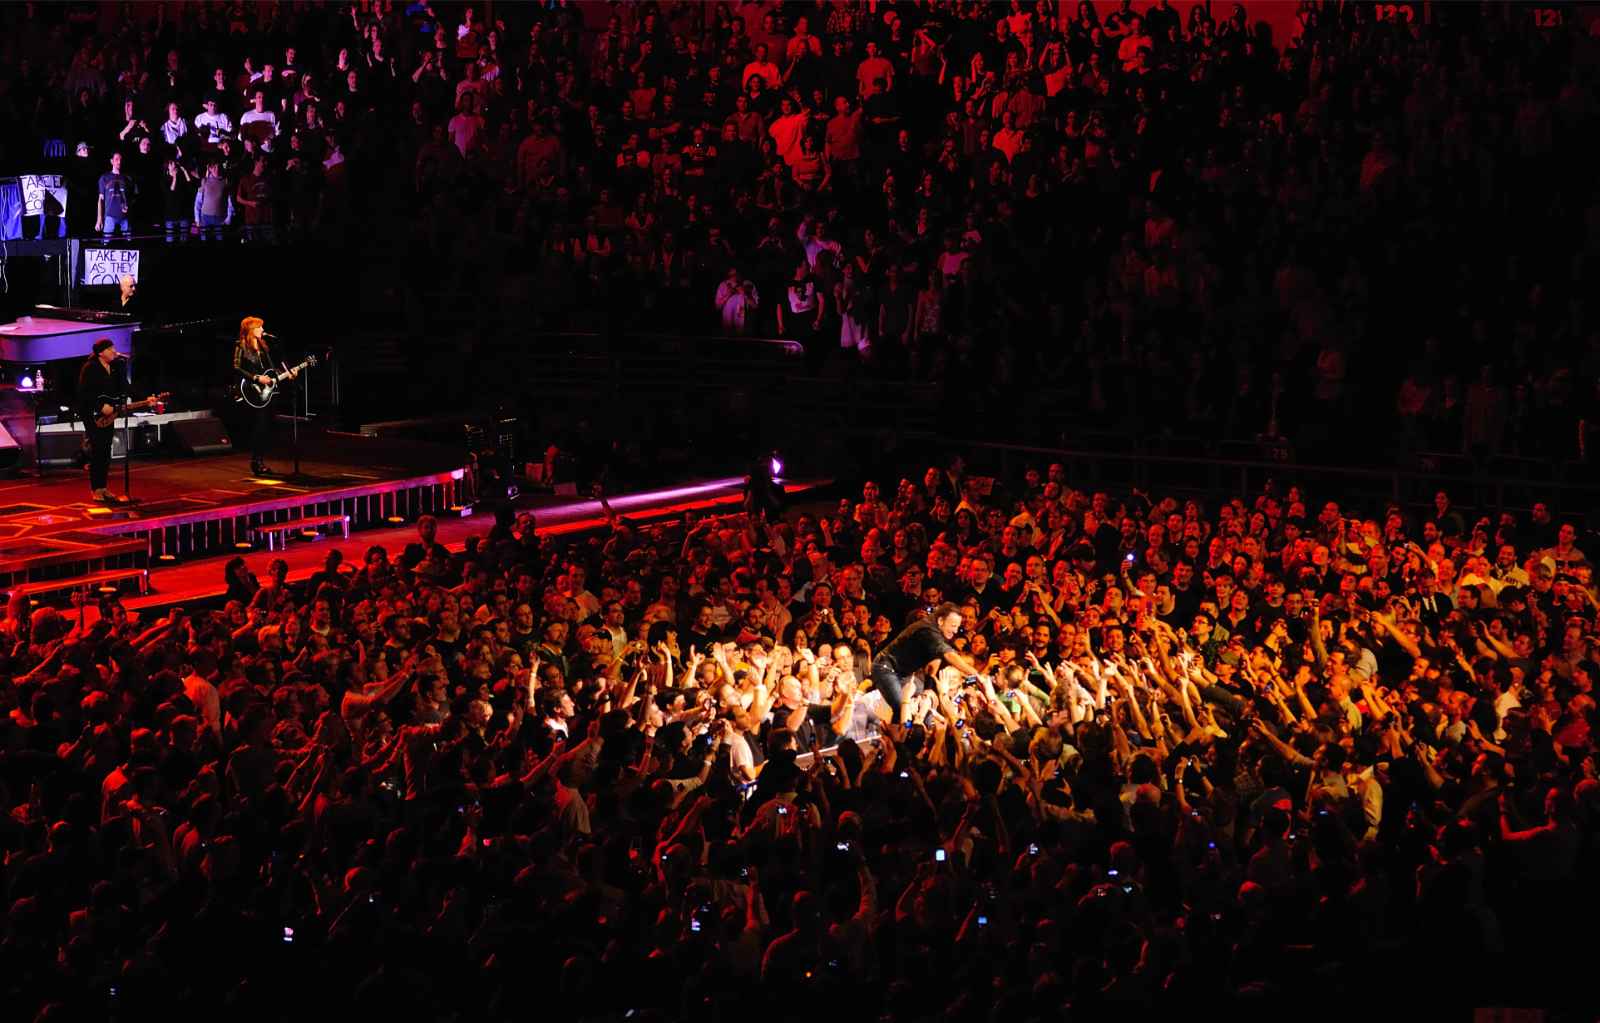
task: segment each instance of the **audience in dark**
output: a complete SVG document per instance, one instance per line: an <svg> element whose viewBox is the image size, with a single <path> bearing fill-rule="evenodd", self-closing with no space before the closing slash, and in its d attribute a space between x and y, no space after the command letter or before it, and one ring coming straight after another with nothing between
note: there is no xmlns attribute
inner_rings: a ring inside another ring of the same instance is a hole
<svg viewBox="0 0 1600 1023"><path fill-rule="evenodd" d="M113 152L122 153L131 229L181 238L311 239L379 250L400 242L449 264L492 250L522 277L523 314L542 327L791 336L806 342L813 368L935 381L980 411L969 433L1049 420L1114 432L1229 440L1344 460L1351 443L1383 452L1582 459L1594 438L1600 343L1592 312L1600 213L1582 149L1595 130L1596 36L1583 8L1509 4L1301 4L1294 24L1275 33L1240 6L1036 3L637 3L468 6L377 1L352 4L163 4L134 9L17 4L2 9L7 165L36 172L41 151L65 152L75 234L121 229L117 216L96 217ZM200 189L192 206L164 194ZM208 185L213 162L227 188Z"/></svg>

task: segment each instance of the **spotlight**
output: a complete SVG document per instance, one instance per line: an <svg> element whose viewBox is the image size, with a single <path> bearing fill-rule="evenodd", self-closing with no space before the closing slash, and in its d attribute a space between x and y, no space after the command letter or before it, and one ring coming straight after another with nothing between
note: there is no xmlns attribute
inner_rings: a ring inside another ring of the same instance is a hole
<svg viewBox="0 0 1600 1023"><path fill-rule="evenodd" d="M769 467L771 475L775 478L780 477L783 471L784 465L782 459L775 451L769 458Z"/></svg>
<svg viewBox="0 0 1600 1023"><path fill-rule="evenodd" d="M19 388L25 391L34 389L34 380L31 375L26 373L19 379Z"/></svg>

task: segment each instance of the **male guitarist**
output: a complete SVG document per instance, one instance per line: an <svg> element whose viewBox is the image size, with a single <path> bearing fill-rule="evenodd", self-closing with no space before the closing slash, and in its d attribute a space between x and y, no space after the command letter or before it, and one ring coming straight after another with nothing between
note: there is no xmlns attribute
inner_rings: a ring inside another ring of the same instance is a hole
<svg viewBox="0 0 1600 1023"><path fill-rule="evenodd" d="M105 401L105 396L121 391L122 381L112 372L112 364L120 357L109 338L101 338L94 343L91 356L80 368L77 385L77 411L84 425L88 440L90 483L93 496L103 503L112 504L122 503L106 488L114 432L115 407Z"/></svg>
<svg viewBox="0 0 1600 1023"><path fill-rule="evenodd" d="M233 363L237 380L246 380L264 387L273 386L274 378L268 375L272 370L270 349L265 339L264 321L257 317L246 317L241 322L239 336L233 356ZM251 473L257 477L276 475L275 471L265 464L264 458L269 436L271 418L267 407L253 408L246 406L250 420ZM287 372L286 378L293 380L299 375L298 369Z"/></svg>

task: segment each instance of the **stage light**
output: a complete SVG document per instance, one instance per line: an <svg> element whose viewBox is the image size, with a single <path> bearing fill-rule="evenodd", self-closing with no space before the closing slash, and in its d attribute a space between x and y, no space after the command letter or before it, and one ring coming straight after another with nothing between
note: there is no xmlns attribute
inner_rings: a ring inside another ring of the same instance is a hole
<svg viewBox="0 0 1600 1023"><path fill-rule="evenodd" d="M771 456L769 460L770 473L775 478L782 474L784 466L781 458L775 451Z"/></svg>
<svg viewBox="0 0 1600 1023"><path fill-rule="evenodd" d="M32 376L25 373L19 380L20 389L25 390L32 390L34 386L34 380Z"/></svg>

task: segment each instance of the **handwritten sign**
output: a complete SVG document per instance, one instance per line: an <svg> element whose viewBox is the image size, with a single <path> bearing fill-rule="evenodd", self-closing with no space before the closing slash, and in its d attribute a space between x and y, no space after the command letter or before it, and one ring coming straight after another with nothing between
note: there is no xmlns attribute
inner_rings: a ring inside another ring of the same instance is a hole
<svg viewBox="0 0 1600 1023"><path fill-rule="evenodd" d="M84 266L81 281L81 285L117 285L123 275L130 275L137 283L139 276L139 249L111 249L84 249Z"/></svg>
<svg viewBox="0 0 1600 1023"><path fill-rule="evenodd" d="M24 202L23 216L64 215L67 201L67 192L62 175L21 175L19 180ZM54 205L48 205L52 200Z"/></svg>

